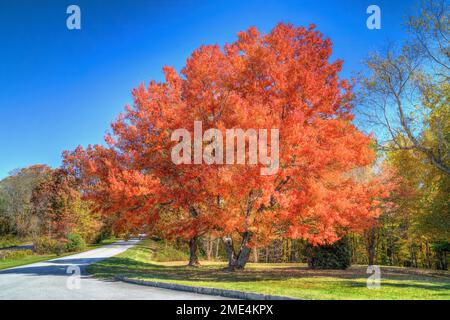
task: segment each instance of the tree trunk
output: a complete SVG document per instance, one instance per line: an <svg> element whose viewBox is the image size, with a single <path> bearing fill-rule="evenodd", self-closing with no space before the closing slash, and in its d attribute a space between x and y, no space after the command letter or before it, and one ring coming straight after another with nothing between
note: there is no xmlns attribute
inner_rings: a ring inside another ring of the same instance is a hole
<svg viewBox="0 0 450 320"><path fill-rule="evenodd" d="M189 249L190 255L189 262L188 266L196 266L200 265L198 257L198 235L195 235L190 239L189 244ZM189 212L191 217L196 219L198 217L198 213L196 209L191 205L189 208Z"/></svg>
<svg viewBox="0 0 450 320"><path fill-rule="evenodd" d="M203 244L206 255L206 258L208 261L212 259L213 251L213 241L210 235L207 237L203 238Z"/></svg>
<svg viewBox="0 0 450 320"><path fill-rule="evenodd" d="M366 246L368 257L368 265L374 265L375 256L376 240L376 228L372 228L366 232L365 239L366 237Z"/></svg>
<svg viewBox="0 0 450 320"><path fill-rule="evenodd" d="M252 235L250 232L244 232L242 236L242 241L238 252L236 253L234 249L232 238L224 238L224 244L228 259L228 269L233 271L236 270L240 270L244 269L246 264L248 261L250 255L251 249L248 245Z"/></svg>
<svg viewBox="0 0 450 320"><path fill-rule="evenodd" d="M431 254L429 245L428 241L425 241L426 258L426 267L431 269L432 267L431 258Z"/></svg>
<svg viewBox="0 0 450 320"><path fill-rule="evenodd" d="M223 238L224 246L227 258L229 267L235 264L236 254L235 254L233 245L232 238Z"/></svg>
<svg viewBox="0 0 450 320"><path fill-rule="evenodd" d="M207 254L208 260L211 260L212 259L213 249L213 241L210 236L210 238L208 240L208 249Z"/></svg>
<svg viewBox="0 0 450 320"><path fill-rule="evenodd" d="M219 250L220 242L220 238L217 238L216 243L216 249L215 256L215 260L218 260L219 258Z"/></svg>
<svg viewBox="0 0 450 320"><path fill-rule="evenodd" d="M189 262L188 266L196 266L200 265L198 257L198 238L196 235L189 240L189 254L190 252Z"/></svg>
<svg viewBox="0 0 450 320"><path fill-rule="evenodd" d="M444 251L439 251L436 253L437 261L436 268L439 270L446 270L448 269L447 262L446 252Z"/></svg>
<svg viewBox="0 0 450 320"><path fill-rule="evenodd" d="M258 250L255 246L253 249L254 263L258 263Z"/></svg>
<svg viewBox="0 0 450 320"><path fill-rule="evenodd" d="M368 264L370 265L374 265L375 251L375 247L372 243L369 247L368 245L367 251L368 249Z"/></svg>

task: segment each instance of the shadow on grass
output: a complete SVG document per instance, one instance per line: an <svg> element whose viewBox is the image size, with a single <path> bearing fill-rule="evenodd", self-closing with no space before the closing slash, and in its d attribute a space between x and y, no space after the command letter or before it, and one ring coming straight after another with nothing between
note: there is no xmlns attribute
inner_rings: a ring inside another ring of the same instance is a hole
<svg viewBox="0 0 450 320"><path fill-rule="evenodd" d="M204 282L217 283L227 283L231 282L238 283L272 281L286 281L294 279L319 278L335 278L329 281L341 286L352 287L365 287L367 276L365 267L356 267L346 270L313 270L306 267L279 267L275 269L262 269L252 268L242 271L229 272L223 269L223 266L203 266L196 268L192 268L185 266L173 266L154 263L137 261L129 258L114 257L107 260L102 261L88 267L88 271L103 279L110 279L116 275L120 275L132 278L144 278L147 280L160 280ZM450 281L446 281L402 274L392 274L391 271L388 280L405 280L401 283L383 282L381 286L389 288L400 288L423 289L438 291L445 290L450 290ZM419 283L407 282L409 280L417 280Z"/></svg>
<svg viewBox="0 0 450 320"><path fill-rule="evenodd" d="M441 282L439 283L434 282L433 284L417 283L382 283L383 288L384 287L399 288L412 288L417 289L428 290L439 291L444 290L448 292L450 291L450 283L445 284Z"/></svg>

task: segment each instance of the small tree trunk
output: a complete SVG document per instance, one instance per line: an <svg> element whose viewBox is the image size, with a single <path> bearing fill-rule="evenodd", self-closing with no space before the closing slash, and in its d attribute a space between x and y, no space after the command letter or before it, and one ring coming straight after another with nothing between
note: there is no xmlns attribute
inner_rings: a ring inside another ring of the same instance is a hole
<svg viewBox="0 0 450 320"><path fill-rule="evenodd" d="M440 250L436 252L437 261L436 268L439 270L446 270L448 269L446 253L445 251Z"/></svg>
<svg viewBox="0 0 450 320"><path fill-rule="evenodd" d="M227 255L228 263L229 268L230 268L235 264L236 256L233 245L232 238L223 238L224 245L226 254Z"/></svg>
<svg viewBox="0 0 450 320"><path fill-rule="evenodd" d="M431 254L429 245L428 241L425 241L426 258L426 267L428 268L432 268L431 258Z"/></svg>
<svg viewBox="0 0 450 320"><path fill-rule="evenodd" d="M374 246L370 246L369 248L368 246L368 261L369 265L374 265L375 251L375 250Z"/></svg>
<svg viewBox="0 0 450 320"><path fill-rule="evenodd" d="M374 265L375 256L376 240L376 230L374 227L366 232L366 237L365 235L366 241L366 246L368 257L368 264L370 265Z"/></svg>
<svg viewBox="0 0 450 320"><path fill-rule="evenodd" d="M219 250L220 242L220 238L217 238L216 242L216 246L215 259L218 260L219 258Z"/></svg>
<svg viewBox="0 0 450 320"><path fill-rule="evenodd" d="M190 257L188 266L196 266L200 265L198 257L198 236L196 235L190 239L189 244ZM189 213L191 217L195 219L198 217L198 213L196 209L192 206L193 205L189 206Z"/></svg>
<svg viewBox="0 0 450 320"><path fill-rule="evenodd" d="M203 238L203 246L206 254L206 258L208 261L212 259L213 247L213 243L211 237L211 236L206 237L208 238Z"/></svg>
<svg viewBox="0 0 450 320"><path fill-rule="evenodd" d="M208 250L207 252L208 260L211 260L213 255L214 244L213 240L211 236L209 236L208 239Z"/></svg>
<svg viewBox="0 0 450 320"><path fill-rule="evenodd" d="M242 241L237 255L234 249L233 243L231 238L225 238L224 241L225 249L227 254L228 260L228 266L229 270L240 270L244 269L246 264L248 261L250 255L251 249L248 245L252 235L250 232L244 232L242 237Z"/></svg>
<svg viewBox="0 0 450 320"><path fill-rule="evenodd" d="M188 266L196 266L200 265L198 257L198 238L196 235L189 240L189 254L190 252L189 262Z"/></svg>
<svg viewBox="0 0 450 320"><path fill-rule="evenodd" d="M254 261L254 263L258 263L258 250L255 246L253 249Z"/></svg>

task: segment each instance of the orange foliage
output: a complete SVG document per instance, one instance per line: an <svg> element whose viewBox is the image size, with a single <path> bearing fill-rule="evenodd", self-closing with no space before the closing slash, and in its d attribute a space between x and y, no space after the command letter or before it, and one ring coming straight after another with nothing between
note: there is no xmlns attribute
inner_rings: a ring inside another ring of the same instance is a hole
<svg viewBox="0 0 450 320"><path fill-rule="evenodd" d="M218 235L251 232L253 241L264 242L280 236L306 239L314 243L333 242L349 231L367 228L380 213L376 202L386 197L389 186L380 184L375 180L361 183L347 174L356 168L367 166L373 162L375 154L369 149L370 138L358 130L352 122L351 85L337 76L342 67L342 61L329 62L332 50L331 40L325 39L312 25L308 28L279 23L269 34L261 34L254 28L239 33L237 41L224 46L223 50L217 45L201 46L189 58L180 75L171 67L164 67L165 82L159 83L152 81L147 88L143 85L133 90L134 103L125 110L112 125L112 133L106 137L107 147L95 146L64 153L65 163L84 183L86 196L96 200L99 207L106 213L121 213L121 224L154 226L168 236L175 234L187 238L214 231ZM182 127L193 133L193 125L196 120L203 122L203 130L217 128L225 134L225 129L278 128L280 135L280 168L274 176L260 176L261 164L249 165L194 165L175 165L171 160L171 149L177 143L170 140L172 131Z"/></svg>

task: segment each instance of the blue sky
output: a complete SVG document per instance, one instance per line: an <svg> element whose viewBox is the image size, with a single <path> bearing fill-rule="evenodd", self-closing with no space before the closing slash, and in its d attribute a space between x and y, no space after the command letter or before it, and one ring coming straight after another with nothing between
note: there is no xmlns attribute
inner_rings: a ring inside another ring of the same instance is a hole
<svg viewBox="0 0 450 320"><path fill-rule="evenodd" d="M345 60L343 77L348 77L361 68L361 61L366 55L387 41L400 39L403 35L401 24L404 18L413 7L413 1L362 0L334 1L319 0L235 1L155 1L49 0L31 1L0 1L0 179L16 168L42 163L55 167L61 164L61 152L82 145L101 143L111 123L127 103L131 103L131 89L143 82L148 83L151 79L162 80L162 66L170 65L180 70L188 56L200 45L235 41L237 32L254 26L267 33L278 21L291 22L297 25L313 24L335 43L333 57ZM366 26L366 8L371 4L378 4L382 11L382 30L368 30ZM81 8L81 30L67 30L66 25L66 8L75 3Z"/></svg>

